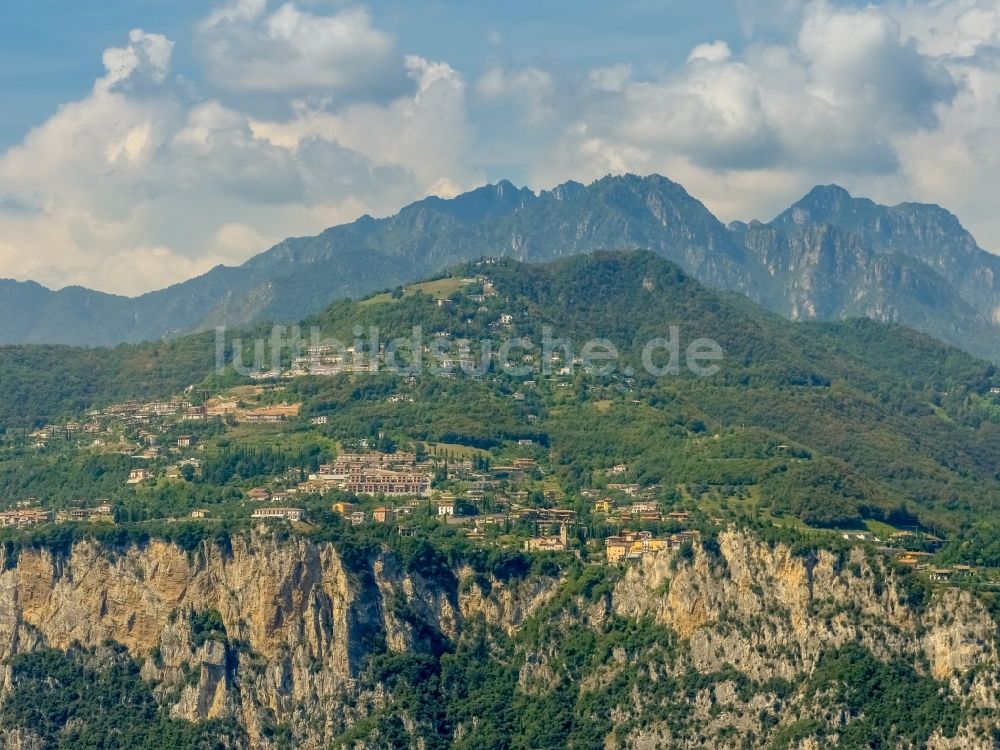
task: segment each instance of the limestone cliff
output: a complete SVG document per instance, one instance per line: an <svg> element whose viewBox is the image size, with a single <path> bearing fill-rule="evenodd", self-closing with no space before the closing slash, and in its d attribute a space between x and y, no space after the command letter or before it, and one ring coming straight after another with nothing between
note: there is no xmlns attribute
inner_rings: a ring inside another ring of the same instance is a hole
<svg viewBox="0 0 1000 750"><path fill-rule="evenodd" d="M682 663L701 673L717 672L729 666L761 685L776 678L796 683L811 674L822 654L845 644L860 644L881 660L899 659L925 666L931 676L944 684L969 712L986 718L966 726L957 738L932 737L931 747L995 747L994 729L1000 719L997 626L983 606L968 593L945 589L919 610L902 601L896 576L883 559L856 547L846 560L824 550L805 558L794 556L787 547L770 548L746 534L731 532L720 535L718 556L699 550L689 564L678 565L675 556L665 555L645 558L640 566L630 569L614 591L614 608L627 617L651 616L677 632L688 644ZM786 723L814 713L815 706L795 705L796 695L777 720ZM732 697L715 693L709 702L735 705ZM644 747L643 738L656 729L640 731L635 747ZM760 724L751 728L764 733Z"/></svg>
<svg viewBox="0 0 1000 750"><path fill-rule="evenodd" d="M818 692L803 686L830 651L852 643L882 661L912 664L914 679L940 682L941 699L962 712L959 724L933 732L925 746L939 748L995 748L994 728L1000 724L997 627L982 604L968 593L944 591L917 608L881 558L855 549L847 559L825 551L803 557L736 531L721 533L717 545L685 557L664 551L612 577L613 585L576 590L580 578L608 576L604 568L585 566L574 580L531 575L502 581L466 567L433 576L410 570L388 549L349 562L331 545L259 531L224 548L208 543L192 554L160 541L118 552L83 542L61 557L44 550L24 550L0 572L0 659L39 648L96 648L111 640L125 647L172 716L196 722L227 717L244 729L249 747L275 748L274 729L280 725L301 749L328 747L362 720L383 714L398 716L415 747L424 745L413 707L365 671L377 654L426 654L429 660L449 650L508 669L510 700L543 701L572 681L576 703L601 700L608 710L594 721L604 747L777 747L775 738L790 737L788 747L820 747L839 731L849 732L852 718L832 697L830 684ZM489 718L457 716L448 724L449 742L473 738ZM0 747L36 748L29 729L0 732ZM591 643L593 653L566 659L574 643ZM827 735L810 736L808 720L823 723ZM0 698L12 690L9 665L0 686ZM351 740L362 748L383 729ZM462 651L475 633L486 644Z"/></svg>
<svg viewBox="0 0 1000 750"><path fill-rule="evenodd" d="M232 716L246 727L252 746L266 745L260 728L284 722L303 729L301 747L325 747L330 733L351 720L337 707L358 690L357 677L370 651L383 648L395 651L425 648L427 628L445 638L457 638L463 617L480 610L500 628L515 628L544 594L546 588L528 585L522 594L498 585L487 602L478 591L460 600L455 590L430 584L418 575L407 575L393 555L377 555L360 570L348 571L333 545L278 537L262 528L246 539L234 539L229 549L206 543L194 554L158 540L117 554L94 543L78 543L64 559L44 550L25 550L0 573L0 659L43 646L66 649L75 644L92 648L111 640L123 645L142 665L142 675L157 685L162 696L173 699L172 715L191 720ZM198 642L191 616L208 611L220 614L225 635Z"/></svg>

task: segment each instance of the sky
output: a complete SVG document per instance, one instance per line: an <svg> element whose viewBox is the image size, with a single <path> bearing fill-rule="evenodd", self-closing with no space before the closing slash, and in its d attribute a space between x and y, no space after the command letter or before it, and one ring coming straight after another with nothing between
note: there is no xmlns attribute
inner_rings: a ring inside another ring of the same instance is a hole
<svg viewBox="0 0 1000 750"><path fill-rule="evenodd" d="M54 289L76 284L128 296L163 287L223 264L238 264L287 236L312 234L365 213L384 216L427 194L449 196L501 178L542 190L570 179L588 182L610 173L664 174L683 185L722 219L770 219L817 184L835 183L889 205L907 200L941 204L956 214L987 250L1000 251L1000 215L995 187L1000 161L1000 0L893 0L868 4L843 0L545 0L486 3L453 0L344 2L339 0L121 0L106 4L59 0L5 0L0 28L0 277L35 280Z"/></svg>

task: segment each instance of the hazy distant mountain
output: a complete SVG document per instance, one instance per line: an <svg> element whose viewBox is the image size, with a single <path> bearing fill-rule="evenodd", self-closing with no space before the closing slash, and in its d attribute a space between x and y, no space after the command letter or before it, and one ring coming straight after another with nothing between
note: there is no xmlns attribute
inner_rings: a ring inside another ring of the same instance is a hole
<svg viewBox="0 0 1000 750"><path fill-rule="evenodd" d="M862 317L905 324L982 356L996 359L1000 351L1000 331L995 324L994 312L1000 301L996 280L1000 266L1000 258L981 249L953 215L937 206L914 204L887 207L854 197L838 186L817 187L769 224L730 225L774 281L772 296L752 294L773 309L794 319L832 319Z"/></svg>
<svg viewBox="0 0 1000 750"><path fill-rule="evenodd" d="M911 204L889 207L854 198L838 186L818 187L770 223L733 224L726 227L684 189L664 177L608 176L587 186L572 182L538 194L503 181L448 200L433 197L421 200L382 220L366 216L313 237L290 238L236 268L218 267L200 277L133 299L72 288L54 292L32 283L1 282L0 289L0 343L29 342L104 344L148 339L225 324L238 326L258 319L297 320L321 309L335 298L359 296L428 276L463 260L492 255L537 261L601 249L644 248L659 253L710 286L742 292L780 313L796 319L832 319L859 316L906 324L994 360L1000 353L1000 331L994 324L1000 304L1000 259L980 249L954 216L937 206Z"/></svg>

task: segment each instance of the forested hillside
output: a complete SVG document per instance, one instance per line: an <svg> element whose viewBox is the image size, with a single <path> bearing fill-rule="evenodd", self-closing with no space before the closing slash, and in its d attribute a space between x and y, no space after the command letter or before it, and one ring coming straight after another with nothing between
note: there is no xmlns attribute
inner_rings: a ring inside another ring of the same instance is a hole
<svg viewBox="0 0 1000 750"><path fill-rule="evenodd" d="M199 382L211 373L215 360L215 340L213 334L200 334L169 341L101 348L25 345L0 347L0 425L7 427L24 427L79 416L93 405L133 398L150 398L178 393L189 385Z"/></svg>
<svg viewBox="0 0 1000 750"><path fill-rule="evenodd" d="M859 526L867 520L889 519L977 535L975 524L991 523L1000 501L998 421L1000 414L994 367L907 329L860 320L836 324L791 323L737 296L710 291L652 253L578 256L543 267L506 261L457 269L447 305L417 288L412 293L386 294L358 303L342 300L303 326L317 326L323 337L352 342L357 329L377 328L383 344L420 328L427 343L439 332L449 341L498 342L525 339L540 347L546 330L579 351L591 339L608 339L621 353L610 373L540 371L540 348L526 375L499 372L443 378L424 372L416 381L398 372L291 379L286 397L302 402L301 418L327 417L325 426L311 428L339 441L389 434L395 439L459 444L489 450L510 441L531 440L550 450L554 467L568 487L586 487L592 474L617 463L627 464L634 482L660 486L675 497L742 498L745 512L787 513L815 526ZM19 397L3 403L7 425L28 424L133 396L170 396L191 383L210 390L241 381L235 373L214 374L214 342L208 337L189 337L167 344L100 350L24 347L5 351L5 386ZM677 324L682 354L694 339L712 338L724 351L717 374L699 378L682 365L676 374L656 377L647 373L640 353L648 340L671 335L669 326ZM7 469L6 491L42 495L46 487L17 478L27 469L18 464ZM497 292L484 306L477 276L490 279ZM510 315L510 325L498 325L501 315ZM411 394L389 403L392 393Z"/></svg>

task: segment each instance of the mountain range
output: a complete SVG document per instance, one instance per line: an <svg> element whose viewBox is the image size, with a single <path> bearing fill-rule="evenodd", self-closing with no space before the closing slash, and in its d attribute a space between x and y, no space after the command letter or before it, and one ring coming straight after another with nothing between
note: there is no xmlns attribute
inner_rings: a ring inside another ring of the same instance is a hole
<svg viewBox="0 0 1000 750"><path fill-rule="evenodd" d="M360 296L430 276L460 262L486 256L502 256L524 261L543 261L604 249L647 249L665 257L708 286L739 292L793 320L833 320L862 317L909 326L985 358L1000 360L1000 258L982 249L954 215L939 206L911 203L888 207L854 196L836 185L817 187L772 221L724 224L681 186L661 176L608 176L587 186L572 181L540 194L502 180L448 200L430 196L380 220L367 216L313 236L287 239L237 267L218 266L202 276L131 299L73 286L54 292L32 282L0 281L0 343L59 343L96 346L159 339L221 325L240 326L259 320L297 321L319 311L335 299Z"/></svg>

